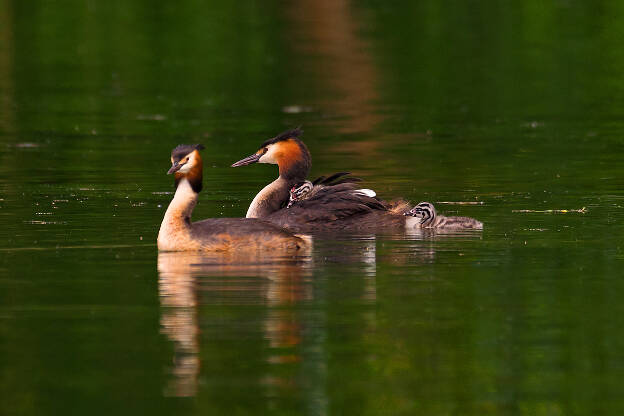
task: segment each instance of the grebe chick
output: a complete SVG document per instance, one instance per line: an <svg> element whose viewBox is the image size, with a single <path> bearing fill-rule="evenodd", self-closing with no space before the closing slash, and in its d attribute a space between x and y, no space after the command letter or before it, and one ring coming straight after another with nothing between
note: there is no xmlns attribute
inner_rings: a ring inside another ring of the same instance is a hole
<svg viewBox="0 0 624 416"><path fill-rule="evenodd" d="M356 189L356 178L343 178L348 174L341 172L326 179L322 177L315 181L309 194L288 206L290 199L290 191L305 182L311 166L311 156L306 146L299 138L302 132L299 128L283 133L264 142L257 152L231 165L233 168L254 163L278 164L279 174L277 179L266 186L255 196L246 214L247 218L261 218L278 225L300 232L333 231L341 230L355 232L396 231L404 229L411 221L402 215L408 208L404 201L390 203L379 200L373 191Z"/></svg>
<svg viewBox="0 0 624 416"><path fill-rule="evenodd" d="M421 202L409 211L405 213L406 216L410 216L420 218L420 228L437 228L450 230L471 229L483 229L483 223L473 218L456 216L448 216L437 215L436 211L432 203L426 202Z"/></svg>
<svg viewBox="0 0 624 416"><path fill-rule="evenodd" d="M290 208L295 202L305 199L310 196L312 190L314 186L312 182L307 180L299 184L293 186L289 192L289 201L286 208Z"/></svg>
<svg viewBox="0 0 624 416"><path fill-rule="evenodd" d="M297 250L309 247L311 240L309 236L298 235L273 224L258 219L244 218L215 218L191 223L191 214L198 200L198 195L202 188L202 161L198 150L205 148L201 145L180 145L172 150L171 157L172 165L167 174L175 174L175 194L164 216L158 235L157 245L159 250L174 251L189 251L193 250L214 251L227 251L234 250L241 251L276 250Z"/></svg>
<svg viewBox="0 0 624 416"><path fill-rule="evenodd" d="M328 177L330 178L320 177L313 182L307 180L295 185L291 188L289 201L286 208L290 208L294 204L300 201L306 200L311 198L327 186L335 186L344 183L353 183L359 181L359 178L350 177L346 178L342 178L343 177L350 174L347 172L341 172ZM352 189L355 187L349 184L347 188L350 194L354 196L366 196L372 198L376 198L376 193L370 189ZM332 191L336 191L340 188L333 188Z"/></svg>

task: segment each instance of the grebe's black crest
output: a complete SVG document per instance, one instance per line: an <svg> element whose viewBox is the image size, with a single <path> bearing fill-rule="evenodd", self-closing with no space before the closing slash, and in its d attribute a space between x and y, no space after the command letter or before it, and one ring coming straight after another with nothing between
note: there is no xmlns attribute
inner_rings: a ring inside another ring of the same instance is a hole
<svg viewBox="0 0 624 416"><path fill-rule="evenodd" d="M260 148L276 143L280 141L284 141L293 138L297 139L303 134L303 130L299 127L289 130L284 132L273 138L267 140L261 144Z"/></svg>
<svg viewBox="0 0 624 416"><path fill-rule="evenodd" d="M174 161L178 161L190 153L195 150L203 150L205 147L201 144L188 145L186 144L181 144L176 147L172 150L171 155Z"/></svg>

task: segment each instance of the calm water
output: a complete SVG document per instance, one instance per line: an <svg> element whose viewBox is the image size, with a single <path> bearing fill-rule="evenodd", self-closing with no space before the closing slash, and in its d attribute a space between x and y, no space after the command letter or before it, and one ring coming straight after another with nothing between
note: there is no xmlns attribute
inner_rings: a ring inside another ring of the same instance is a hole
<svg viewBox="0 0 624 416"><path fill-rule="evenodd" d="M303 0L295 6L280 2L172 2L34 1L0 0L0 415L118 414L337 414L508 415L621 414L624 410L623 204L624 114L624 3L617 1L493 2L359 2ZM312 176L350 169L383 197L432 201L444 214L473 216L486 224L482 233L317 237L312 251L296 258L158 254L154 241L173 188L168 175L170 149L179 143L205 143L205 188L193 218L242 216L255 193L276 175L276 167L261 165L230 169L229 164L254 151L262 140L301 124L314 161Z"/></svg>

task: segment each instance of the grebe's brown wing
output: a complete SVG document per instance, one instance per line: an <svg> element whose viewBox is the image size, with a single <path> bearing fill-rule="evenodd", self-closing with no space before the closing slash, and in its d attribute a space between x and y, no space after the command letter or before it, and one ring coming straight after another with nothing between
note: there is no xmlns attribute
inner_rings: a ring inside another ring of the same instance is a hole
<svg viewBox="0 0 624 416"><path fill-rule="evenodd" d="M321 187L308 199L298 201L288 209L284 209L271 214L265 219L280 224L307 223L320 222L324 223L352 218L375 211L388 211L385 203L362 192L358 192L352 182L328 187Z"/></svg>
<svg viewBox="0 0 624 416"><path fill-rule="evenodd" d="M346 205L344 204L362 205L371 209L386 210L386 205L376 197L372 196L367 192L359 191L355 183L349 182L326 187L322 186L309 198L300 202L300 206L312 209L316 206L326 206L335 204Z"/></svg>

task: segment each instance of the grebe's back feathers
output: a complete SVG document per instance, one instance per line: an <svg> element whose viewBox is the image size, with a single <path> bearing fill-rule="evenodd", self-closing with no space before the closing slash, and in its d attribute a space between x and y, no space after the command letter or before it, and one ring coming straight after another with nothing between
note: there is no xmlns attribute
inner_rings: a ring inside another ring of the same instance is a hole
<svg viewBox="0 0 624 416"><path fill-rule="evenodd" d="M264 234L274 236L291 237L292 233L276 225L260 219L250 218L211 218L191 223L191 234L203 238L210 235L228 235L235 238L253 235L260 235Z"/></svg>
<svg viewBox="0 0 624 416"><path fill-rule="evenodd" d="M356 184L349 182L331 186L316 185L302 200L298 200L288 208L277 211L264 218L273 223L301 232L306 232L347 229L352 230L359 229L364 230L369 229L373 226L381 226L380 219L377 215L370 216L371 213L388 214L388 207L378 199L365 192L358 192ZM375 219L372 224L367 219L364 223L362 218ZM401 217L397 217L395 222L400 223Z"/></svg>
<svg viewBox="0 0 624 416"><path fill-rule="evenodd" d="M310 201L305 205L312 210L314 204L325 204L339 200L343 201L352 200L359 202L359 197L364 196L372 198L376 197L376 193L369 189L356 189L355 183L361 180L355 177L351 177L349 172L338 172L327 177L323 176L317 178L312 182L306 180L297 183L290 189L290 200L286 206L288 209L294 204L302 204L303 201ZM370 205L374 201L365 201Z"/></svg>
<svg viewBox="0 0 624 416"><path fill-rule="evenodd" d="M195 244L195 249L215 251L249 251L285 249L291 249L298 250L304 248L309 248L311 241L310 237L290 232L281 227L262 220L250 218L212 218L190 223L189 229L189 240Z"/></svg>

